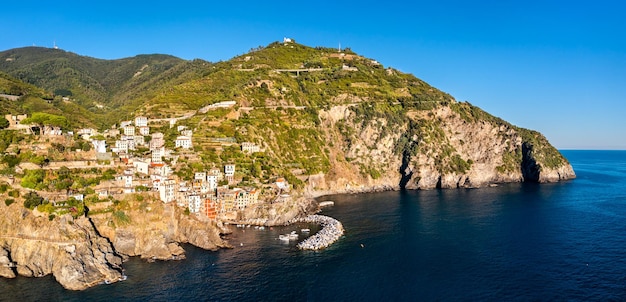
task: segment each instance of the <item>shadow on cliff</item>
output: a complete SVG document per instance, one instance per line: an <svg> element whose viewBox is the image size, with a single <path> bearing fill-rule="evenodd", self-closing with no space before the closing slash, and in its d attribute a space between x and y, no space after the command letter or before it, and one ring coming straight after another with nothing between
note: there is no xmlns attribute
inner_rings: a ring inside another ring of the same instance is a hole
<svg viewBox="0 0 626 302"><path fill-rule="evenodd" d="M521 171L523 178L523 182L537 183L539 182L540 174L540 167L537 163L533 155L533 145L527 142L522 144L522 156Z"/></svg>
<svg viewBox="0 0 626 302"><path fill-rule="evenodd" d="M406 190L406 186L407 184L410 180L412 178L413 172L409 167L411 156L409 151L405 150L403 153L402 158L402 163L399 169L399 174L400 172L401 176L399 184L400 190Z"/></svg>

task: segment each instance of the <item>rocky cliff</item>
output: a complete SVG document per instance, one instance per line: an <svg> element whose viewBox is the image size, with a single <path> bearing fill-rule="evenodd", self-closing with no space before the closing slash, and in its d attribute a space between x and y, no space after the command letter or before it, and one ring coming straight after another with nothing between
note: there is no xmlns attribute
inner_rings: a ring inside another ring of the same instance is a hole
<svg viewBox="0 0 626 302"><path fill-rule="evenodd" d="M76 290L81 290L103 282L116 282L122 277L121 258L107 239L99 235L89 219L83 217L74 219L68 214L51 221L46 217L40 216L16 204L7 207L3 205L3 213L0 217L0 275L9 278L13 278L17 275L32 277L40 277L52 274L57 281L67 289Z"/></svg>
<svg viewBox="0 0 626 302"><path fill-rule="evenodd" d="M123 276L122 259L131 256L137 256L150 260L184 259L184 250L179 244L188 243L211 251L230 246L219 236L223 229L214 222L184 214L182 210L172 205L164 205L159 201L152 202L146 201L141 205L129 204L124 216L112 213L98 214L88 218L84 217L74 218L68 214L51 220L36 210L31 211L16 203L9 206L1 205L3 214L0 218L0 277L13 278L19 275L30 277L40 277L52 274L57 281L67 289L80 290L102 283L118 282Z"/></svg>
<svg viewBox="0 0 626 302"><path fill-rule="evenodd" d="M426 110L409 110L396 121L379 115L366 120L359 108L360 104L337 106L319 112L327 142L334 142L338 146L329 152L331 167L328 173L319 173L308 177L305 190L311 197L329 194L396 189L418 189L480 187L495 183L514 182L552 182L574 178L575 174L570 164L541 134L514 126L490 115L468 103L453 103Z"/></svg>
<svg viewBox="0 0 626 302"><path fill-rule="evenodd" d="M143 200L139 202L130 202L122 208L126 210L110 213L100 214L92 216L94 223L101 234L109 239L118 253L127 256L138 256L145 259L154 260L184 259L184 250L179 244L188 243L207 250L214 250L230 246L219 236L225 229L214 221L202 218L195 215L185 215L182 209L173 204L164 204L157 200Z"/></svg>

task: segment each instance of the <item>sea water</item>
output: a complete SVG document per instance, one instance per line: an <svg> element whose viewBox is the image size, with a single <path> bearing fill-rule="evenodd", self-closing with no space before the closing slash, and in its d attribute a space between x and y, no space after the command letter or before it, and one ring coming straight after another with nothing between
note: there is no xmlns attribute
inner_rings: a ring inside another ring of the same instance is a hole
<svg viewBox="0 0 626 302"><path fill-rule="evenodd" d="M297 241L280 241L277 236L296 230L302 240L308 236L301 228L309 227L312 235L319 229L314 226L304 225L259 229L233 227L229 240L234 248L212 252L185 245L187 256L186 260L150 263L134 258L124 264L128 280L119 283L98 286L81 292L65 291L52 277L0 279L0 300L18 301L283 301L405 301L458 300L474 301L549 300L626 300L626 151L562 151L573 165L578 179L552 184L508 184L490 188L392 192L330 196L322 199L335 201L335 205L321 212L342 221L346 235L325 251L301 251L296 248Z"/></svg>

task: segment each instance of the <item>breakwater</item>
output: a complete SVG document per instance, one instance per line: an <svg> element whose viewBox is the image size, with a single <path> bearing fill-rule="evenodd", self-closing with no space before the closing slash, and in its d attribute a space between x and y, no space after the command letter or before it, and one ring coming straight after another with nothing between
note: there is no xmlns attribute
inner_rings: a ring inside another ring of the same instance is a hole
<svg viewBox="0 0 626 302"><path fill-rule="evenodd" d="M341 222L331 217L320 215L310 215L303 218L300 218L292 222L300 222L320 224L322 229L312 236L301 242L297 246L298 248L304 250L319 250L329 246L340 238L344 233L344 229Z"/></svg>

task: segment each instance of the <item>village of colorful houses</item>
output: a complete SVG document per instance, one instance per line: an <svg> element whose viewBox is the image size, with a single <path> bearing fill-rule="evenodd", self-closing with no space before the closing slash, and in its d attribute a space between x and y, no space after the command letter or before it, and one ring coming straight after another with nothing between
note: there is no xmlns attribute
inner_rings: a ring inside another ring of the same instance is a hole
<svg viewBox="0 0 626 302"><path fill-rule="evenodd" d="M139 186L156 192L163 203L173 203L188 210L190 214L202 215L212 219L234 220L237 216L237 212L259 203L260 189L254 188L233 188L236 164L227 164L204 171L194 171L193 181L182 181L174 174L170 164L175 165L178 158L173 151L166 148L163 133L150 133L148 118L139 116L132 121L122 121L119 126L106 130L101 134L93 129L79 129L77 134L92 143L98 161L118 162L125 167L124 172L116 177L114 188L98 188L97 192L100 198L116 192L123 194L134 193ZM186 126L176 126L174 120L170 122L170 127L176 127L179 134L175 140L175 148L189 149L193 147L192 137L193 131ZM272 183L265 186L274 191L274 201L284 201L289 199L289 185L285 179L279 177ZM11 123L9 129L21 129L28 132L28 125L20 125L20 119L25 119L27 115L13 116L5 116ZM243 152L249 153L260 152L260 147L254 143L243 141L240 145ZM130 155L130 151L140 147L149 147L149 156L139 157ZM61 129L45 129L46 135L64 135ZM115 145L109 148L102 137L116 137ZM79 200L83 199L82 193L71 197ZM151 135L150 141L146 143L145 137ZM66 135L75 135L71 131Z"/></svg>

